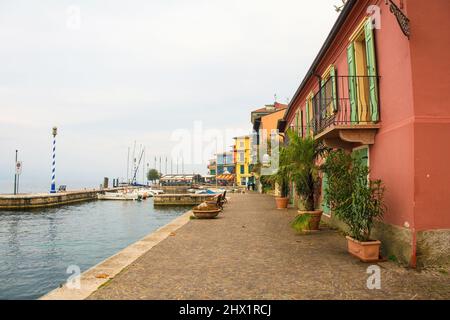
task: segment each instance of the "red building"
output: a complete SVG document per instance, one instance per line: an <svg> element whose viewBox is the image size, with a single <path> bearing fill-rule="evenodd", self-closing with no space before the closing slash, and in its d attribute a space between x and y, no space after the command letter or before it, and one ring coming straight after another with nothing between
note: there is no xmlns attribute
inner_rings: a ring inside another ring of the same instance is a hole
<svg viewBox="0 0 450 320"><path fill-rule="evenodd" d="M411 265L450 265L450 77L450 0L349 0L343 10L288 107L283 120L279 122L279 129L283 131L290 127L297 129L302 136L309 134L331 146L359 153L369 164L371 178L382 179L386 187L386 204L388 209L382 223L377 224L373 236L383 241L384 255L392 256ZM340 224L324 205L325 216L331 223Z"/></svg>

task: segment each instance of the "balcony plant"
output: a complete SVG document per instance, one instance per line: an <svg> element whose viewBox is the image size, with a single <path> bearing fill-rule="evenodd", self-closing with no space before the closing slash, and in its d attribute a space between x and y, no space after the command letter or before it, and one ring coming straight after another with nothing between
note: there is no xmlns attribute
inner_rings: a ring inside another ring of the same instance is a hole
<svg viewBox="0 0 450 320"><path fill-rule="evenodd" d="M321 158L325 156L329 149L320 141L316 140L312 137L301 138L295 131L288 130L289 145L285 148L285 157L288 164L286 169L289 173L292 180L295 184L295 190L302 203L302 210L298 210L299 214L291 225L298 231L305 230L318 230L323 211L316 208L317 196L320 189L320 175L319 177L320 168L318 164Z"/></svg>
<svg viewBox="0 0 450 320"><path fill-rule="evenodd" d="M360 159L355 158L341 150L331 152L322 168L328 177L328 185L325 189L325 201L328 202L333 213L337 218L346 223L349 229L349 236L347 236L348 248L348 252L366 262L378 260L381 242L370 238L371 230L376 219L381 219L385 211L385 207L383 199L385 189L381 180L372 180L368 179L369 169Z"/></svg>

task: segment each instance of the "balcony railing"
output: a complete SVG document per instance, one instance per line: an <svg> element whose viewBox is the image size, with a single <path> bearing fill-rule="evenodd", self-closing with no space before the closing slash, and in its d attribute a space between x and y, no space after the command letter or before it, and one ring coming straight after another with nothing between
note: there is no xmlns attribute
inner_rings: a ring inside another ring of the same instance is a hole
<svg viewBox="0 0 450 320"><path fill-rule="evenodd" d="M321 89L312 97L312 110L313 114L309 126L311 131L316 135L322 132L333 125L338 126L352 125L375 124L379 122L378 77L370 76L336 76L330 78L322 84Z"/></svg>

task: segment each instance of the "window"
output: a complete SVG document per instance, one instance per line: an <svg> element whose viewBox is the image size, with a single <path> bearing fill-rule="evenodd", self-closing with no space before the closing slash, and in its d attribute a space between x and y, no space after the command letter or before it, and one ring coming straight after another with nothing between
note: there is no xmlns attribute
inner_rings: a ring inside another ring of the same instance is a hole
<svg viewBox="0 0 450 320"><path fill-rule="evenodd" d="M321 97L322 101L320 102L321 108L320 107L322 119L325 119L330 116L337 112L337 97L336 74L336 70L334 65L330 65L327 69L322 76L322 81L321 83L322 87Z"/></svg>
<svg viewBox="0 0 450 320"><path fill-rule="evenodd" d="M350 39L351 42L347 49L347 56L349 72L349 91L351 118L351 122L359 123L360 122L376 122L379 120L378 111L378 101L376 65L374 36L372 23L370 19L365 19L356 30Z"/></svg>
<svg viewBox="0 0 450 320"><path fill-rule="evenodd" d="M245 167L246 166L242 165L240 167L240 174L245 174Z"/></svg>
<svg viewBox="0 0 450 320"><path fill-rule="evenodd" d="M241 140L239 143L239 147L240 149L244 149L245 143L244 145L244 141Z"/></svg>
<svg viewBox="0 0 450 320"><path fill-rule="evenodd" d="M240 162L244 162L245 158L245 156L244 152L239 152L238 155L239 156L238 161Z"/></svg>

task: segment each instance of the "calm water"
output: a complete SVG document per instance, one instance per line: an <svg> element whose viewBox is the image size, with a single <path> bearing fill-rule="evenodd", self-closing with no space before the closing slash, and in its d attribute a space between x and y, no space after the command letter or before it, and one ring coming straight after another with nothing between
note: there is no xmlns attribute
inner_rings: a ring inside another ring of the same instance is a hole
<svg viewBox="0 0 450 320"><path fill-rule="evenodd" d="M0 299L35 299L64 283L70 275L66 273L68 266L77 265L83 271L100 262L153 231L169 222L186 211L188 208L153 208L153 200L149 199L141 202L129 201L97 201L68 206L21 212L8 212L0 211Z"/></svg>

